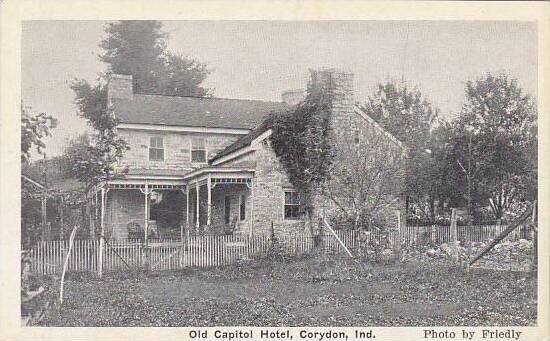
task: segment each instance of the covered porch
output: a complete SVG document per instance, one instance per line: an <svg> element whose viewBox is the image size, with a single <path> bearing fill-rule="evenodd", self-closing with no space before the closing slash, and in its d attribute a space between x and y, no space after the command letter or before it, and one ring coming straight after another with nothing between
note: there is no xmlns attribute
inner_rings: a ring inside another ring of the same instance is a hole
<svg viewBox="0 0 550 341"><path fill-rule="evenodd" d="M99 236L103 235L108 239L177 239L181 238L186 219L185 215L186 199L186 185L182 178L174 177L170 178L164 177L126 177L128 178L110 180L97 185L94 189L90 198L95 209L91 224L95 235Z"/></svg>
<svg viewBox="0 0 550 341"><path fill-rule="evenodd" d="M254 169L238 168L205 167L192 172L185 176L186 186L186 223L188 234L253 234L253 215L254 173Z"/></svg>

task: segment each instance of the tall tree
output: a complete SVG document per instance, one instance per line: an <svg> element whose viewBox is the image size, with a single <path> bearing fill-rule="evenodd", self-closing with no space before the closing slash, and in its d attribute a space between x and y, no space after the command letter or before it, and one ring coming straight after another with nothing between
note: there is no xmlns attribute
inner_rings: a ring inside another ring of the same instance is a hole
<svg viewBox="0 0 550 341"><path fill-rule="evenodd" d="M107 24L105 29L107 36L99 45L105 52L98 58L107 64L109 73L128 74L134 76L134 87L137 92L153 94L184 96L205 96L210 94L210 90L200 86L209 73L206 65L190 58L168 51L166 41L168 34L162 31L162 23L158 21L122 21Z"/></svg>
<svg viewBox="0 0 550 341"><path fill-rule="evenodd" d="M434 148L431 134L439 114L439 110L423 97L419 89L410 87L404 82L398 83L389 81L383 84L379 84L374 94L368 97L367 102L361 105L361 109L407 146L408 151L406 183L406 206L409 214L411 206L424 207L431 207L430 219L434 218L433 210L435 200L433 184L432 164L435 159L425 152Z"/></svg>
<svg viewBox="0 0 550 341"><path fill-rule="evenodd" d="M71 142L65 151L64 156L68 158L73 168L71 174L86 184L88 188L100 181L110 178L114 173L114 165L128 148L127 143L116 135L116 128L118 121L107 104L107 88L104 84L100 83L93 86L83 80L75 80L71 86L76 95L75 102L78 108L79 115L87 120L89 125L95 129L91 137L86 136Z"/></svg>
<svg viewBox="0 0 550 341"><path fill-rule="evenodd" d="M410 88L405 82L397 83L389 81L383 84L379 84L375 93L367 99L366 103L362 104L361 107L367 114L379 123L399 140L407 145L410 150L423 150L426 146L430 137L430 132L439 114L439 110L423 97L419 89L415 88Z"/></svg>
<svg viewBox="0 0 550 341"><path fill-rule="evenodd" d="M94 133L85 140L73 141L65 153L73 162L73 175L90 186L101 180L111 177L115 169L114 165L128 147L125 141L116 136L115 129L118 123L107 103L107 83L109 75L115 73L132 75L134 80L134 88L136 92L155 94L185 96L210 96L210 90L200 86L209 72L205 65L195 60L168 51L166 41L168 35L162 31L162 24L157 21L120 21L106 25L105 30L108 36L100 42L100 46L104 51L98 58L107 64L107 72L102 74L98 83L91 84L85 80L77 79L72 82L71 88L75 93L75 100L79 115L87 120L89 125L94 128Z"/></svg>
<svg viewBox="0 0 550 341"><path fill-rule="evenodd" d="M474 81L468 81L465 86L466 100L459 117L455 123L454 149L461 151L456 154L456 166L468 180L468 165L470 165L470 183L464 195L467 200L481 205L490 207L495 219L501 219L506 212L520 202L536 196L536 127L537 117L535 104L530 95L524 93L515 80L504 74L496 75L489 74Z"/></svg>

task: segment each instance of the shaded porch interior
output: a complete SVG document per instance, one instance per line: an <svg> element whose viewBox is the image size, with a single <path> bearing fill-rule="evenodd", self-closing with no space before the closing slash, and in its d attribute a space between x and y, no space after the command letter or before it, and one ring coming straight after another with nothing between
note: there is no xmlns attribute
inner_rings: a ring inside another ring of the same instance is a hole
<svg viewBox="0 0 550 341"><path fill-rule="evenodd" d="M96 212L99 208L99 218L96 224L96 234L101 234L101 229L107 239L144 239L147 230L147 239L179 239L186 235L209 234L231 234L238 233L247 234L252 232L252 173L238 174L230 173L218 174L206 172L183 183L175 184L134 183L127 182L123 184L111 183L104 184L96 192Z"/></svg>

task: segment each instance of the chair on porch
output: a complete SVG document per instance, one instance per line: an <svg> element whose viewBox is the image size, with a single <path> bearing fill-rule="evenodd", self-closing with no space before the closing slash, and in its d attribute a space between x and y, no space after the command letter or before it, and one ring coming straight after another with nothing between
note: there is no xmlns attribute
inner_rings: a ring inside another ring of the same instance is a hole
<svg viewBox="0 0 550 341"><path fill-rule="evenodd" d="M144 230L143 222L141 221L133 220L127 223L128 239L138 239L143 240L145 235ZM157 238L158 235L155 221L149 221L148 232L150 238Z"/></svg>
<svg viewBox="0 0 550 341"><path fill-rule="evenodd" d="M232 235L236 229L237 227L238 218L237 215L234 215L230 220L230 222L224 226L224 234L228 235Z"/></svg>

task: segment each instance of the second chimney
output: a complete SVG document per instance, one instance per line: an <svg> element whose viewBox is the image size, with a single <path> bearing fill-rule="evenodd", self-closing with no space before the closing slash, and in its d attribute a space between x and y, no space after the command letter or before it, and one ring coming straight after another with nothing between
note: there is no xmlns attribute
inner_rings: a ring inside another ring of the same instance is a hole
<svg viewBox="0 0 550 341"><path fill-rule="evenodd" d="M133 99L133 79L132 75L111 74L108 86L108 98L110 104L113 99Z"/></svg>
<svg viewBox="0 0 550 341"><path fill-rule="evenodd" d="M305 99L306 94L305 90L299 89L292 89L294 90L290 90L284 91L281 95L281 97L282 101L291 106L297 105L299 103Z"/></svg>

